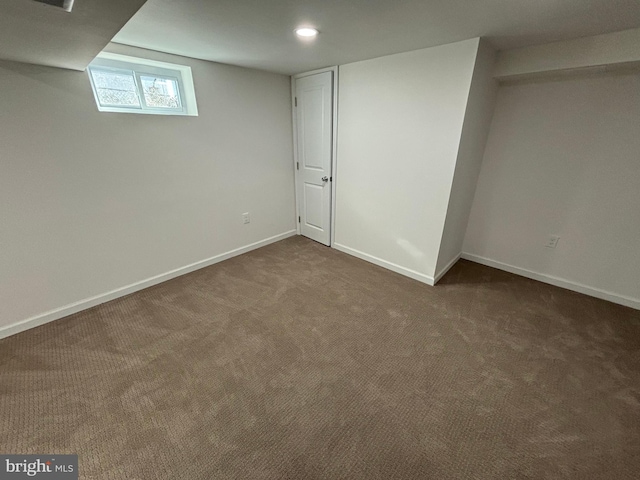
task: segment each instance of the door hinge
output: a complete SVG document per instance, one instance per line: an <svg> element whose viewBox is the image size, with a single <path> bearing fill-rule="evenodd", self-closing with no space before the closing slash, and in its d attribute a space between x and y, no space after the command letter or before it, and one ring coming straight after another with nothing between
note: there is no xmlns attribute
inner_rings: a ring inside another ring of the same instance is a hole
<svg viewBox="0 0 640 480"><path fill-rule="evenodd" d="M299 170L299 162L296 162L296 169Z"/></svg>
<svg viewBox="0 0 640 480"><path fill-rule="evenodd" d="M295 105L297 108L298 104L297 97L295 97Z"/></svg>
<svg viewBox="0 0 640 480"><path fill-rule="evenodd" d="M301 217L299 215L298 219L298 222L301 223Z"/></svg>
<svg viewBox="0 0 640 480"><path fill-rule="evenodd" d="M330 176L329 181L332 182L332 177L331 178Z"/></svg>

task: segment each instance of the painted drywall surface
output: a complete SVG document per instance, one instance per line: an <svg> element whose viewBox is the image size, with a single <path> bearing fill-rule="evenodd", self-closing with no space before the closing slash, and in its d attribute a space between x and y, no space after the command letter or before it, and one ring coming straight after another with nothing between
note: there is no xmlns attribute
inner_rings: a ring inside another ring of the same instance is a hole
<svg viewBox="0 0 640 480"><path fill-rule="evenodd" d="M462 132L443 234L440 246L436 271L436 277L440 276L461 254L466 230L488 135L494 108L498 85L493 76L496 53L486 41L481 40L476 60Z"/></svg>
<svg viewBox="0 0 640 480"><path fill-rule="evenodd" d="M431 278L435 270L471 80L479 39L411 52L341 66L339 74L338 158L335 244Z"/></svg>
<svg viewBox="0 0 640 480"><path fill-rule="evenodd" d="M637 212L640 201L640 138L638 127L640 115L640 74L572 78L556 81L501 86L463 249L467 253L640 301L640 217ZM561 235L556 249L544 248L548 234Z"/></svg>
<svg viewBox="0 0 640 480"><path fill-rule="evenodd" d="M98 113L86 73L14 63L3 63L0 67L0 146L0 328L24 319L295 229L290 84L286 76L210 63L114 45L110 51L192 66L200 116L186 117L108 113ZM252 223L244 225L240 214L250 211Z"/></svg>
<svg viewBox="0 0 640 480"><path fill-rule="evenodd" d="M498 55L495 72L496 78L503 78L548 72L576 69L583 69L608 65L640 63L640 28L612 33L582 38L566 41L502 51Z"/></svg>
<svg viewBox="0 0 640 480"><path fill-rule="evenodd" d="M73 9L70 13L61 8L33 1L0 0L0 59L83 71L96 55L109 44L111 40L147 0L80 0L73 2Z"/></svg>
<svg viewBox="0 0 640 480"><path fill-rule="evenodd" d="M422 48L447 44L479 36L489 36L493 44L500 50L587 36L640 26L640 3L636 0L564 0L560 1L502 0L481 1L461 0L345 0L341 1L313 0L244 1L232 0L154 0L148 2L114 38L116 42L209 60L286 73L300 73L332 65L339 65ZM298 42L292 31L295 26L312 22L322 31L318 41Z"/></svg>

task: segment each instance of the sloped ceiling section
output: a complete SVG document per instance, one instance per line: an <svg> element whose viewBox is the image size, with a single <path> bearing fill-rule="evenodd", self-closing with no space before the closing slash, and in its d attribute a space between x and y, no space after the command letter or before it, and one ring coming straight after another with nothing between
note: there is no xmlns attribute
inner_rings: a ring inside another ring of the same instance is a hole
<svg viewBox="0 0 640 480"><path fill-rule="evenodd" d="M147 0L75 0L72 11L67 13L64 9L30 0L0 0L0 59L78 70L83 70Z"/></svg>

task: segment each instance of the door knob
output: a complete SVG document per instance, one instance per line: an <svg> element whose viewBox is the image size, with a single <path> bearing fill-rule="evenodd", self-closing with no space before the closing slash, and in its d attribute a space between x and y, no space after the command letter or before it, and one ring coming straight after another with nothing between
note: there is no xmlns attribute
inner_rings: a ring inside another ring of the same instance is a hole
<svg viewBox="0 0 640 480"><path fill-rule="evenodd" d="M323 176L321 180L326 183L327 181L328 183L329 179L327 176Z"/></svg>

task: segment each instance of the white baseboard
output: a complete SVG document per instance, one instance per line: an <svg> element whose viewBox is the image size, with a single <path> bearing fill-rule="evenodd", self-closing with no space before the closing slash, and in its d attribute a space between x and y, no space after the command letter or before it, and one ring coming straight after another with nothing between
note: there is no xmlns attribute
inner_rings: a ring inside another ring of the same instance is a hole
<svg viewBox="0 0 640 480"><path fill-rule="evenodd" d="M461 258L477 263L519 275L528 278L563 288L594 297L632 308L640 310L640 300L578 283L557 277L533 271L507 264L498 261L468 253L463 253Z"/></svg>
<svg viewBox="0 0 640 480"><path fill-rule="evenodd" d="M138 282L55 309L0 328L0 339L4 338L64 317L152 286L222 261L296 235L296 231L292 230L215 256Z"/></svg>
<svg viewBox="0 0 640 480"><path fill-rule="evenodd" d="M434 275L435 284L437 284L440 280L458 261L461 257L463 253L460 253L452 259L449 263L438 272L437 271L435 277Z"/></svg>
<svg viewBox="0 0 640 480"><path fill-rule="evenodd" d="M337 243L335 243L331 246L336 249L343 252L387 269L429 285L433 286L435 282L433 277L421 273L379 258L351 248Z"/></svg>

